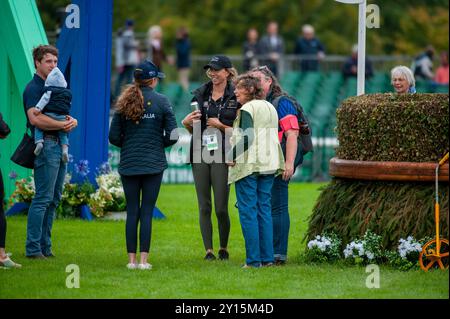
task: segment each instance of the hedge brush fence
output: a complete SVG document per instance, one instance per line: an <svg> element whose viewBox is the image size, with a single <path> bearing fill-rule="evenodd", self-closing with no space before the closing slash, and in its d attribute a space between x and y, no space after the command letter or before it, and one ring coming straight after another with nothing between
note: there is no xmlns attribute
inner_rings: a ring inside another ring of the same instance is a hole
<svg viewBox="0 0 450 319"><path fill-rule="evenodd" d="M337 126L336 130L339 142L336 154L339 159L363 161L392 162L437 163L449 150L449 94L415 94L399 95L390 93L359 96L346 99L337 111ZM342 238L344 245L355 238L363 235L369 229L382 236L384 248L390 249L396 247L399 239L412 235L417 239L434 236L434 196L435 188L433 182L409 182L375 181L340 178L333 178L329 184L324 187L310 217L306 239L310 240L321 233L333 231ZM449 191L448 182L439 183L439 194L441 210L441 233L448 239L449 225Z"/></svg>

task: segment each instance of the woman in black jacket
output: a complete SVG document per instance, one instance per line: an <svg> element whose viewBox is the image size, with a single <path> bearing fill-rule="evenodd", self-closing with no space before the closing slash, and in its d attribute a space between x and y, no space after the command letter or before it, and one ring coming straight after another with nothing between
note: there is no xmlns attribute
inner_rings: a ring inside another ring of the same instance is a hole
<svg viewBox="0 0 450 319"><path fill-rule="evenodd" d="M169 100L164 96L154 91L159 79L165 77L152 62L147 60L137 67L134 72L134 83L123 92L118 99L117 105L118 109L112 120L109 135L109 142L121 148L119 169L127 203L126 238L126 243L129 260L126 268L133 269L151 269L152 265L148 263L148 255L150 247L152 222L152 214L159 192L164 170L168 167L164 150L165 147L175 144L178 139L175 135L171 140L171 134L177 127L175 118ZM137 227L140 222L140 263L136 263L137 237Z"/></svg>
<svg viewBox="0 0 450 319"><path fill-rule="evenodd" d="M193 101L198 103L200 111L195 111L187 115L183 120L183 124L193 135L191 151L191 161L199 208L200 227L204 245L206 251L205 260L212 260L217 259L213 252L212 228L211 215L212 210L211 199L211 187L214 193L214 203L219 229L220 248L218 252L219 259L224 260L228 259L229 255L227 247L230 230L230 222L228 210L229 191L228 180L228 167L225 161L225 140L225 129L231 129L237 114L237 103L232 82L237 73L228 57L220 55L213 57L209 63L203 67L211 80L193 92L194 96Z"/></svg>
<svg viewBox="0 0 450 319"><path fill-rule="evenodd" d="M5 245L7 225L3 207L4 203L4 187L1 169L0 167L0 266L11 268L19 268L22 266L14 262L8 256L5 251ZM0 139L4 139L11 132L8 126L3 120L2 115L0 112Z"/></svg>

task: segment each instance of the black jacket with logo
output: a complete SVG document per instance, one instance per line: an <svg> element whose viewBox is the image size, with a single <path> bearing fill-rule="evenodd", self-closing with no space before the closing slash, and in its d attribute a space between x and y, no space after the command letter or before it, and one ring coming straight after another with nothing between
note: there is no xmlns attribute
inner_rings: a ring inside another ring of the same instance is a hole
<svg viewBox="0 0 450 319"><path fill-rule="evenodd" d="M229 80L225 89L222 102L223 106L219 111L217 116L208 116L211 117L218 117L219 119L224 125L232 127L234 121L237 116L237 112L239 108L239 105L236 99L234 92L234 85ZM194 96L192 101L197 101L200 109L202 113L201 122L201 130L202 134L207 127L206 122L207 122L207 118L206 114L208 109L207 105L213 89L213 85L211 81L208 82L192 92ZM223 145L225 145L225 133L221 131L222 134L222 155L226 154ZM191 139L190 156L190 161L192 164L192 158L193 142Z"/></svg>
<svg viewBox="0 0 450 319"><path fill-rule="evenodd" d="M220 111L220 121L224 124L228 126L232 126L237 114L237 103L236 98L234 92L234 87L229 80L226 87L224 92L223 101L224 107ZM201 125L202 123L202 133L206 126L206 113L205 102L208 102L209 98L212 94L213 86L212 82L210 81L192 92L194 96L192 101L197 101L202 112Z"/></svg>
<svg viewBox="0 0 450 319"><path fill-rule="evenodd" d="M170 135L173 130L177 128L176 120L171 106L167 97L154 91L151 87L142 87L142 91L144 98L144 104L145 108L144 113L140 120L136 122L129 119L117 112L114 115L110 126L109 139L110 143L121 148L119 168L119 174L128 175L158 174L165 170L168 166L164 149L166 147L175 144L179 138L176 133L173 139L170 139Z"/></svg>

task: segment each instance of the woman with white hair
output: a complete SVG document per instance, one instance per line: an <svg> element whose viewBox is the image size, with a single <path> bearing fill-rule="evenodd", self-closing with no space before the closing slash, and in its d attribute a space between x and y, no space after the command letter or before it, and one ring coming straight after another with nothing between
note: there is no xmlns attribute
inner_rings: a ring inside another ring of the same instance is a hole
<svg viewBox="0 0 450 319"><path fill-rule="evenodd" d="M163 47L163 35L162 28L158 25L154 25L149 28L147 35L147 45L148 53L147 58L152 61L158 68L162 73L162 66L163 62L168 62L168 60Z"/></svg>
<svg viewBox="0 0 450 319"><path fill-rule="evenodd" d="M412 72L408 67L404 66L395 66L391 71L391 83L393 86L396 93L401 94L412 93L416 93L415 84L415 80L414 76Z"/></svg>

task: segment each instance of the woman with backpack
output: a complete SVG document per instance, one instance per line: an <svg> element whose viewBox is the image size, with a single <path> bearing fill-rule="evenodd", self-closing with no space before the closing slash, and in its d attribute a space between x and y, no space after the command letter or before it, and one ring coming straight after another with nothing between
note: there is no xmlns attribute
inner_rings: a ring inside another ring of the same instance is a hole
<svg viewBox="0 0 450 319"><path fill-rule="evenodd" d="M273 184L272 191L272 208L273 230L274 256L275 265L285 265L287 258L288 241L290 225L290 220L288 206L288 187L290 179L295 174L295 168L302 163L303 159L302 149L298 144L298 138L300 131L298 120L299 113L296 106L293 101L281 88L277 79L271 70L266 66L261 66L251 70L250 73L254 76L260 79L267 100L275 106L279 120L279 137L285 161L285 170L283 174L276 177Z"/></svg>

